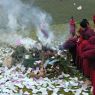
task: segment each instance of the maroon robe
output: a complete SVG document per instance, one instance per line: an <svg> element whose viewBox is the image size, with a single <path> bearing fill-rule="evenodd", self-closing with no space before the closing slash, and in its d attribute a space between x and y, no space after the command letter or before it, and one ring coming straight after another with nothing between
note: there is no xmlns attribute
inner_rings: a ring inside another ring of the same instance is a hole
<svg viewBox="0 0 95 95"><path fill-rule="evenodd" d="M77 37L73 37L69 39L64 43L63 47L64 49L68 49L72 56L74 65L76 65L76 49Z"/></svg>
<svg viewBox="0 0 95 95"><path fill-rule="evenodd" d="M91 69L90 72L91 74L90 75L93 88L93 95L95 95L95 70Z"/></svg>
<svg viewBox="0 0 95 95"><path fill-rule="evenodd" d="M83 59L87 61L88 62L85 62L89 64L90 72L90 77L92 82L93 90L93 95L95 95L95 36L91 36L93 37L90 37L88 41L89 43L86 47L85 49L84 47L84 51L82 55Z"/></svg>
<svg viewBox="0 0 95 95"><path fill-rule="evenodd" d="M79 43L78 41L77 50L77 56L78 54L77 59L79 60L77 60L79 68L81 69L84 74L84 75L89 77L90 76L89 72L90 74L89 65L88 67L89 62L87 60L89 59L86 59L82 58L82 54L84 50L88 45L89 44L88 39L92 36L94 35L95 37L95 32L93 31L94 30L89 27L85 28L84 30L80 30L81 39L82 39Z"/></svg>
<svg viewBox="0 0 95 95"><path fill-rule="evenodd" d="M93 17L93 22L95 25L95 14Z"/></svg>
<svg viewBox="0 0 95 95"><path fill-rule="evenodd" d="M83 39L82 37L79 37L77 42L76 49L76 60L77 64L76 62L77 66L77 70L78 69L81 71L82 70L81 65L81 61L82 61L80 57L80 51L79 51L81 43L82 43Z"/></svg>
<svg viewBox="0 0 95 95"><path fill-rule="evenodd" d="M83 74L87 77L91 76L90 75L90 71L89 64L88 60L82 57L82 54L85 47L89 44L88 40L83 40L79 47L79 55L81 60L80 64Z"/></svg>

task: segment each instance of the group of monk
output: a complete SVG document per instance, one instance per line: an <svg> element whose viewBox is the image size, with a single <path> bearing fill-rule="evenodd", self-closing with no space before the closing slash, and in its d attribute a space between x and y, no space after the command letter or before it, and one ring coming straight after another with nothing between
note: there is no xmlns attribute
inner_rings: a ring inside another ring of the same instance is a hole
<svg viewBox="0 0 95 95"><path fill-rule="evenodd" d="M91 82L93 89L93 95L95 95L95 30L94 32L95 28L94 30L95 26L95 16L93 16L93 18L94 28L91 28L90 25L89 21L86 19L82 19L82 21L80 23L80 27L78 31L77 32L75 31L76 29L75 21L73 17L71 18L69 23L70 25L70 31L71 37L64 43L63 47L64 49L68 49L72 56L73 62L75 66L76 66L78 70L82 72L84 76L88 78Z"/></svg>

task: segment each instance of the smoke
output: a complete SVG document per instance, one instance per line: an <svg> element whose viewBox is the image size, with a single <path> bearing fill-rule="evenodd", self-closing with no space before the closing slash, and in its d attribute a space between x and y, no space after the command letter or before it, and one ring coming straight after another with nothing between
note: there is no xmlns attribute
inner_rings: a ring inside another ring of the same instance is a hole
<svg viewBox="0 0 95 95"><path fill-rule="evenodd" d="M17 39L22 39L24 38L20 35L19 35L15 32L5 32L7 33L0 32L2 34L0 38L0 42L4 43L15 46L16 44Z"/></svg>
<svg viewBox="0 0 95 95"><path fill-rule="evenodd" d="M51 16L45 12L41 10L37 7L35 7L33 6L33 2L30 4L26 4L24 3L20 0L0 0L0 32L2 35L0 38L0 39L2 42L6 42L10 44L14 44L16 41L16 40L20 39L24 39L24 36L22 35L20 35L25 33L28 34L31 30L32 32L32 28L35 28L36 29L36 33L38 38L44 45L49 44L50 46L52 39L53 41L53 34L49 26L51 24L52 20ZM20 32L20 34L17 33Z"/></svg>
<svg viewBox="0 0 95 95"><path fill-rule="evenodd" d="M51 42L54 39L54 36L53 36L53 31L50 29L50 24L51 24L52 20L51 16L45 12L43 11L41 11L37 8L32 10L32 17L33 17L33 19L35 19L35 20L33 20L33 22L37 30L36 31L37 31L37 35L39 40L42 42L43 45L51 45ZM38 14L37 13L38 13ZM37 14L37 15L36 15Z"/></svg>

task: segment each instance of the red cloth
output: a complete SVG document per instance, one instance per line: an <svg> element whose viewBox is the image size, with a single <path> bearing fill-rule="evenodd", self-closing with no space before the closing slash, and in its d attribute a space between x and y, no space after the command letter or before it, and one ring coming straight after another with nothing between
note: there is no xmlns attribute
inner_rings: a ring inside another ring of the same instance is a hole
<svg viewBox="0 0 95 95"><path fill-rule="evenodd" d="M82 69L81 66L81 60L82 62L80 55L80 51L79 50L81 42L82 44L83 38L80 36L77 41L76 50L76 63L77 61L76 65L77 63L77 68L81 70Z"/></svg>
<svg viewBox="0 0 95 95"><path fill-rule="evenodd" d="M90 76L90 73L92 69L95 69L95 36L90 37L88 40L84 40L81 45L81 50L82 54L81 55L83 59L83 69L84 75L89 76ZM95 76L95 75L94 74L94 76Z"/></svg>
<svg viewBox="0 0 95 95"><path fill-rule="evenodd" d="M86 40L83 40L79 46L78 50L79 50L80 63L79 63L83 73L85 76L89 77L89 63L87 59L83 59L82 55L84 48L90 43Z"/></svg>
<svg viewBox="0 0 95 95"><path fill-rule="evenodd" d="M84 49L83 47L83 52L82 57L85 58L89 59L91 61L90 59L95 59L95 36L93 36L88 39L88 44L86 46L86 43Z"/></svg>
<svg viewBox="0 0 95 95"><path fill-rule="evenodd" d="M88 43L95 45L95 36L91 36L93 37L90 37L88 41L90 42Z"/></svg>
<svg viewBox="0 0 95 95"><path fill-rule="evenodd" d="M70 19L69 24L71 25L75 25L75 20L74 19Z"/></svg>
<svg viewBox="0 0 95 95"><path fill-rule="evenodd" d="M80 34L82 37L82 38L87 40L88 39L93 36L95 36L95 34L94 30L89 27L88 26L85 30L81 30Z"/></svg>
<svg viewBox="0 0 95 95"><path fill-rule="evenodd" d="M87 59L83 59L83 65L82 63L83 72L84 76L89 77L90 77L90 72L89 61Z"/></svg>
<svg viewBox="0 0 95 95"><path fill-rule="evenodd" d="M95 46L94 49L90 48L92 49L88 48L88 50L84 51L82 55L83 58L89 58L87 59L95 58Z"/></svg>
<svg viewBox="0 0 95 95"><path fill-rule="evenodd" d="M93 69L91 69L90 72L91 78L93 89L93 95L95 95L95 70Z"/></svg>
<svg viewBox="0 0 95 95"><path fill-rule="evenodd" d="M77 38L73 37L69 38L63 45L64 49L69 49L76 46Z"/></svg>
<svg viewBox="0 0 95 95"><path fill-rule="evenodd" d="M86 46L88 46L89 42L87 40L83 40L79 46L79 56L81 57L83 51Z"/></svg>
<svg viewBox="0 0 95 95"><path fill-rule="evenodd" d="M84 68L85 70L85 72L84 74L87 76L90 74L90 78L92 83L93 89L93 95L95 95L95 50L94 49L90 49L88 50L83 53L84 57L85 58L83 58L85 62L82 64L86 63L85 64L89 63L88 64L89 67L86 66L88 65L84 66L85 68ZM86 69L87 67L88 69L90 71L86 71L87 69ZM88 72L89 74L87 74ZM94 52L94 53L93 54L93 52ZM93 59L94 59L94 60L93 61Z"/></svg>
<svg viewBox="0 0 95 95"><path fill-rule="evenodd" d="M69 23L70 27L70 32L74 37L75 33L75 20L74 19L70 19Z"/></svg>
<svg viewBox="0 0 95 95"><path fill-rule="evenodd" d="M94 14L93 19L94 25L95 23L95 16Z"/></svg>

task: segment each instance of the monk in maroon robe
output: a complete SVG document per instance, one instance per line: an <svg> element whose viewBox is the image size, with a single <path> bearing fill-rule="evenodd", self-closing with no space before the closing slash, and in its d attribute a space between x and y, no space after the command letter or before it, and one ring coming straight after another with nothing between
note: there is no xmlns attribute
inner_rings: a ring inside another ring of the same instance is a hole
<svg viewBox="0 0 95 95"><path fill-rule="evenodd" d="M88 41L87 41L91 36L95 35L95 31L94 33L93 29L90 28L89 23L87 20L88 19L83 19L80 24L80 28L78 32L79 32L80 36L77 42L76 55L77 55L76 58L77 64L77 68L81 71L82 71L85 76L89 77L90 76L89 72L90 74L88 63L88 61L82 58L81 55L83 53L83 49L86 48L84 47L88 45Z"/></svg>
<svg viewBox="0 0 95 95"><path fill-rule="evenodd" d="M63 48L69 50L70 54L71 53L73 61L74 64L72 65L76 65L76 47L77 37L73 37L69 38L63 45Z"/></svg>
<svg viewBox="0 0 95 95"><path fill-rule="evenodd" d="M88 44L84 49L82 56L84 60L86 60L90 69L90 78L92 82L93 90L93 95L95 95L95 36L91 36L93 37L90 37L88 41L89 43ZM85 63L86 63L86 62L85 61Z"/></svg>
<svg viewBox="0 0 95 95"><path fill-rule="evenodd" d="M82 57L83 49L84 49L87 44L88 46L88 41L87 40L83 40L79 46L78 50L79 48L79 53L80 63L80 67L84 75L88 77L89 75L89 67L86 59L85 61Z"/></svg>

